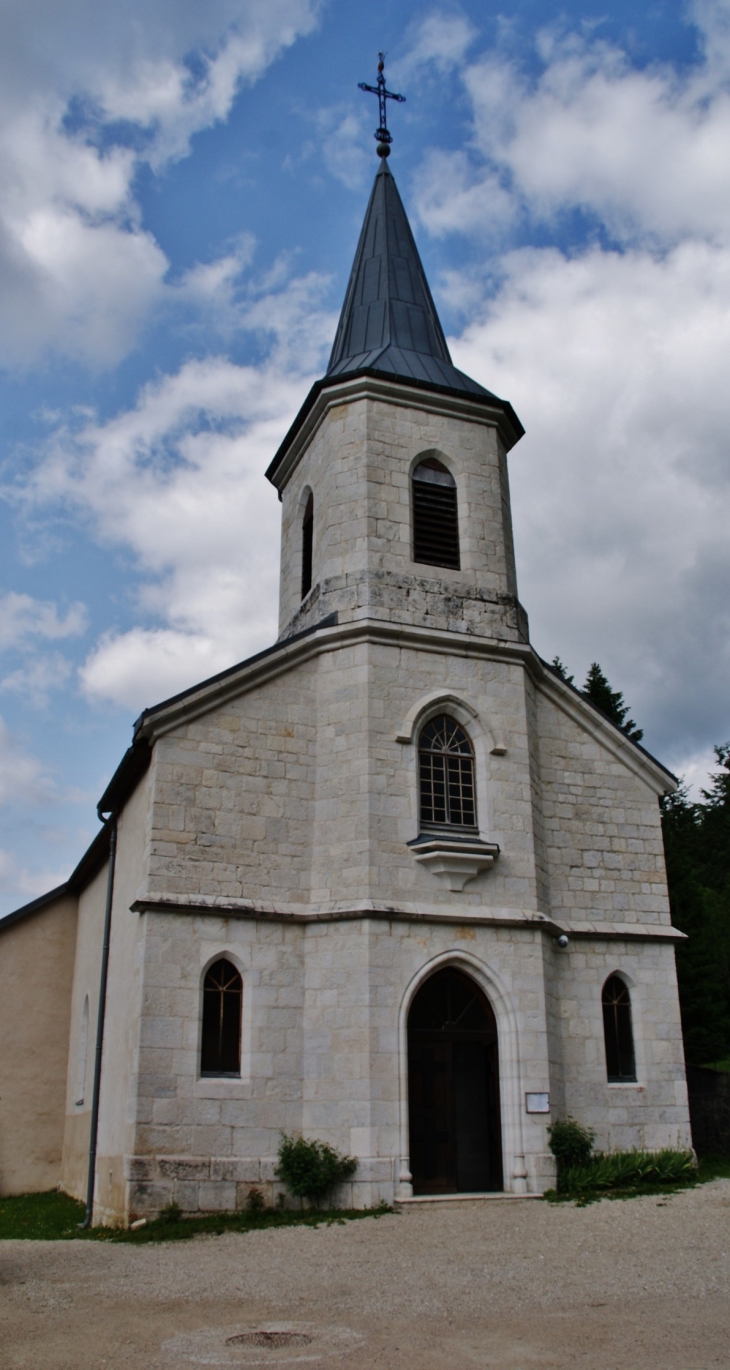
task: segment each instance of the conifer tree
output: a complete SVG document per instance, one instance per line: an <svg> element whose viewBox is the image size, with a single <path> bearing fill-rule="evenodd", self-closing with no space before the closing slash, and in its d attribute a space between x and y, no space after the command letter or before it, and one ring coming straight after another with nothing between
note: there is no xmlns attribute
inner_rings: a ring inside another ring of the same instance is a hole
<svg viewBox="0 0 730 1370"><path fill-rule="evenodd" d="M608 680L598 663L594 662L589 669L583 689L584 695L594 703L607 717L626 733L628 737L637 742L643 738L643 730L638 728L633 719L626 717L629 712L629 707L624 701L622 692L612 690Z"/></svg>
<svg viewBox="0 0 730 1370"><path fill-rule="evenodd" d="M553 668L559 676L569 684L574 684L574 679L573 675L568 675L567 670L559 656L557 654L551 663Z"/></svg>
<svg viewBox="0 0 730 1370"><path fill-rule="evenodd" d="M684 786L662 800L662 821L672 919L673 924L686 934L686 940L677 946L676 955L681 1013L686 1056L689 1063L708 1064L730 1058L730 743L714 748L721 769L713 775L709 790L703 790L701 802L691 802Z"/></svg>

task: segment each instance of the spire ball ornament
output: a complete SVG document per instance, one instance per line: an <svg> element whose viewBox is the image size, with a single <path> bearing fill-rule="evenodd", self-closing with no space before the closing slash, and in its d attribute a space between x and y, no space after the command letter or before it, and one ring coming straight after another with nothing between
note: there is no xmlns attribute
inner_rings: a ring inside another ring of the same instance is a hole
<svg viewBox="0 0 730 1370"><path fill-rule="evenodd" d="M386 100L390 99L404 104L406 96L387 91L384 73L384 55L381 51L379 55L377 85L373 86L363 83L358 83L359 89L378 95L379 105L379 126L374 135L377 142L377 153L380 158L387 158L390 154L390 146L392 142L392 136L387 126Z"/></svg>

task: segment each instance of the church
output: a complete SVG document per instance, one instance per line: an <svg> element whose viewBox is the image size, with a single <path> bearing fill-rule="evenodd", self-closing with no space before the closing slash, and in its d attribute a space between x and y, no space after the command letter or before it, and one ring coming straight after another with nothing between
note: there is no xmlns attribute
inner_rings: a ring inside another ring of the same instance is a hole
<svg viewBox="0 0 730 1370"><path fill-rule="evenodd" d="M281 1132L324 1140L357 1160L357 1170L336 1196L342 1205L423 1202L442 1195L539 1194L555 1182L546 1128L568 1114L593 1129L603 1150L691 1146L674 954L658 803L676 779L537 656L517 590L506 457L524 431L512 407L454 367L388 158L383 145L327 372L313 387L267 471L282 508L279 638L269 649L141 713L132 743L98 804L103 826L67 883L0 920L0 1194L61 1188L93 1203L93 1222L124 1224L176 1203L188 1214L243 1207L252 1188L277 1201L276 1159Z"/></svg>

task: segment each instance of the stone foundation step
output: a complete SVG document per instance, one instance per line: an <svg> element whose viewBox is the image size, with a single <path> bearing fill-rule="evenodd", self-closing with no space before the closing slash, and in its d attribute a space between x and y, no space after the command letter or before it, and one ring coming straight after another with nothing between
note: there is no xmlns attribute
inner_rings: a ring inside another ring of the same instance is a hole
<svg viewBox="0 0 730 1370"><path fill-rule="evenodd" d="M394 1200L394 1207L408 1207L436 1203L455 1203L493 1201L516 1201L542 1199L543 1195L539 1193L513 1193L498 1191L500 1192L465 1192L414 1196L407 1198L398 1198Z"/></svg>

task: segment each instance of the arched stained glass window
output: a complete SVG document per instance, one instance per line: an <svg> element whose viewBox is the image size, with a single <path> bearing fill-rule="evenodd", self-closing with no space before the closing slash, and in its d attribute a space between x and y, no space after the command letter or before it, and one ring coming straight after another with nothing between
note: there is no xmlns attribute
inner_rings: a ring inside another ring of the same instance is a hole
<svg viewBox="0 0 730 1370"><path fill-rule="evenodd" d="M609 1084L636 1080L636 1073L630 993L624 981L618 976L612 974L603 986L602 1002L607 1073Z"/></svg>
<svg viewBox="0 0 730 1370"><path fill-rule="evenodd" d="M440 715L427 722L420 735L419 746L420 813L421 828L451 826L476 831L476 811L473 750L468 736L458 723L448 715Z"/></svg>
<svg viewBox="0 0 730 1370"><path fill-rule="evenodd" d="M412 484L413 528L413 558L414 562L456 569L460 568L457 499L456 485L453 477L444 465L435 458L429 457L420 462L413 471Z"/></svg>
<svg viewBox="0 0 730 1370"><path fill-rule="evenodd" d="M313 538L313 496L310 491L305 507L302 526L302 568L301 597L303 601L312 586Z"/></svg>
<svg viewBox="0 0 730 1370"><path fill-rule="evenodd" d="M203 991L203 1011L201 1057L201 1076L240 1076L241 1045L242 978L235 967L225 958L221 958L210 967L205 976Z"/></svg>

